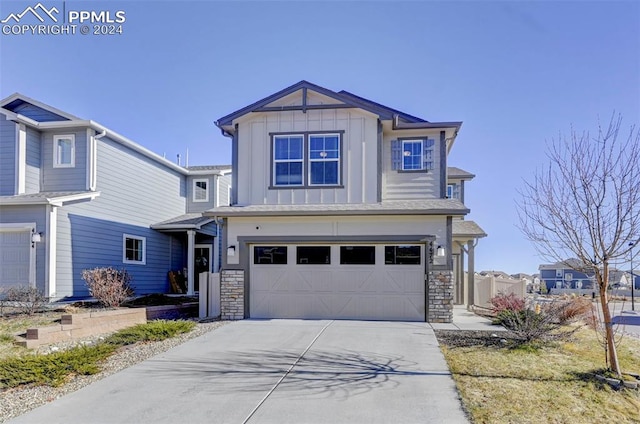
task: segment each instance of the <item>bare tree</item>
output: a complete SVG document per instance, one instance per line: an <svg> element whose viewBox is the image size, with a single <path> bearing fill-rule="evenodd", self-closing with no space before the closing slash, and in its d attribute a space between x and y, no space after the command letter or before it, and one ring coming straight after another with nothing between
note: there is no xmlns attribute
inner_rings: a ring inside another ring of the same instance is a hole
<svg viewBox="0 0 640 424"><path fill-rule="evenodd" d="M600 305L602 309L606 357L611 371L621 375L618 359L607 290L609 285L609 268L612 261L629 259L630 242L635 243L640 235L640 143L640 133L632 126L627 134L622 134L621 126L622 118L614 114L606 128L599 125L597 136L592 138L588 132L579 133L572 128L568 138L562 134L547 144L549 163L534 175L531 181L526 181L520 193L523 201L518 206L521 230L545 260L564 262L570 268L594 275L598 288Z"/></svg>

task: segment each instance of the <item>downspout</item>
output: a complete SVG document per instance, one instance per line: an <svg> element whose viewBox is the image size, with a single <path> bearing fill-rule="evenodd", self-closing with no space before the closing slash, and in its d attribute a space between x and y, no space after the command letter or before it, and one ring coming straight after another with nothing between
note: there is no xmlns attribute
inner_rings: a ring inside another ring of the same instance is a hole
<svg viewBox="0 0 640 424"><path fill-rule="evenodd" d="M89 190L95 191L97 187L97 141L106 136L107 132L105 128L101 132L93 136L91 149L90 173L90 179Z"/></svg>

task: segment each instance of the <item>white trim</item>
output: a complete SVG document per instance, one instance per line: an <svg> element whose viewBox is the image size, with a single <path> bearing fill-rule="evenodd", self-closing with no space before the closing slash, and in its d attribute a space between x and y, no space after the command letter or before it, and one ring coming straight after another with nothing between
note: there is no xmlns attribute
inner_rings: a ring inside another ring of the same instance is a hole
<svg viewBox="0 0 640 424"><path fill-rule="evenodd" d="M272 155L271 160L273 181L271 181L272 186L277 187L304 187L305 183L305 152L306 138L304 134L298 133L293 133L289 134L281 134L273 135L272 140ZM276 159L276 149L277 139L282 138L293 138L291 137L302 138L302 151L300 159ZM277 184L277 174L276 169L278 163L301 163L301 182L298 184Z"/></svg>
<svg viewBox="0 0 640 424"><path fill-rule="evenodd" d="M123 233L123 237L122 262L126 264L146 265L146 237L134 235ZM127 239L138 240L142 242L142 260L140 261L134 260L130 260L126 259L126 243Z"/></svg>
<svg viewBox="0 0 640 424"><path fill-rule="evenodd" d="M217 175L213 178L215 178L215 189L214 193L215 201L215 207L219 207L220 205L220 177L221 176Z"/></svg>
<svg viewBox="0 0 640 424"><path fill-rule="evenodd" d="M26 126L23 124L18 124L16 127L17 134L16 141L15 173L16 171L16 194L24 194L26 191Z"/></svg>
<svg viewBox="0 0 640 424"><path fill-rule="evenodd" d="M45 291L47 297L52 298L56 296L57 284L57 216L58 206L47 205L46 210L46 225L48 232L45 236L46 257L45 276Z"/></svg>
<svg viewBox="0 0 640 424"><path fill-rule="evenodd" d="M187 233L187 295L194 295L194 264L195 234L195 230L188 230Z"/></svg>
<svg viewBox="0 0 640 424"><path fill-rule="evenodd" d="M65 134L63 135L53 135L53 168L75 168L75 134ZM70 163L62 163L62 158L58 143L61 140L67 140L67 139L71 141L71 154Z"/></svg>
<svg viewBox="0 0 640 424"><path fill-rule="evenodd" d="M195 203L201 203L208 202L209 200L210 184L210 180L207 178L200 178L198 179L193 179L192 186L192 201ZM196 196L196 185L200 182L205 182L206 186L205 191L205 198L203 199L197 199Z"/></svg>
<svg viewBox="0 0 640 424"><path fill-rule="evenodd" d="M27 223L0 223L0 233L7 232L28 232L30 236L35 232L36 228L36 222L29 222ZM36 250L37 244L31 243L29 254L29 285L34 288L36 284L36 271L35 267L36 263ZM31 237L29 237L29 244L31 241Z"/></svg>
<svg viewBox="0 0 640 424"><path fill-rule="evenodd" d="M61 206L66 202L89 199L87 200L92 200L100 196L101 192L88 192L86 193L82 193L49 197L42 197L36 196L32 197L16 196L0 196L0 205L22 205L43 204L48 205Z"/></svg>
<svg viewBox="0 0 640 424"><path fill-rule="evenodd" d="M306 146L308 165L308 186L320 187L325 186L333 186L341 184L342 149L341 137L340 133L320 133L316 134L308 134L306 142L308 146ZM320 159L311 159L311 138L316 137L327 137L329 136L336 136L338 139L338 144L337 148L338 156L337 158ZM333 183L312 183L312 177L311 172L312 164L317 162L337 162L337 182ZM365 182L363 178L363 184Z"/></svg>

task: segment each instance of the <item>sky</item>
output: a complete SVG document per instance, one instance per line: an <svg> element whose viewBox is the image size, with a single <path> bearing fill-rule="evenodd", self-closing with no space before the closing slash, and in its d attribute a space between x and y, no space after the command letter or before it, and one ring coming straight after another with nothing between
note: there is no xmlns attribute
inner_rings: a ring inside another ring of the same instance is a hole
<svg viewBox="0 0 640 424"><path fill-rule="evenodd" d="M623 127L640 124L640 2L634 1L406 1L43 1L43 6L70 13L82 11L109 12L111 21L122 15L121 34L93 35L94 25L88 21L90 34L82 35L78 21L75 34L0 33L0 98L18 92L82 118L93 120L174 161L179 153L184 163L188 151L189 165L226 164L231 162L230 142L213 124L219 118L304 79L334 91L344 90L430 121L464 121L447 163L476 174L476 178L465 185L465 204L472 210L469 216L489 234L476 246L476 270L535 273L543 261L519 230L516 206L520 200L519 189L547 162L546 143L573 129L595 131L599 119L607 123L613 112L623 115ZM0 20L39 2L1 0ZM27 15L21 23L40 23Z"/></svg>

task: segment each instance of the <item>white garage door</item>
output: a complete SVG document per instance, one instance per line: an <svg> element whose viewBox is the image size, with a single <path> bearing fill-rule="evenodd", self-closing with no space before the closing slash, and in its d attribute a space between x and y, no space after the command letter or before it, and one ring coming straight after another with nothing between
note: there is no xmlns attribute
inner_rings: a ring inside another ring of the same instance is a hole
<svg viewBox="0 0 640 424"><path fill-rule="evenodd" d="M251 245L250 296L250 317L255 318L353 319L382 320L425 321L425 284L424 245L356 244L346 245Z"/></svg>
<svg viewBox="0 0 640 424"><path fill-rule="evenodd" d="M0 289L18 285L26 285L30 283L30 278L31 232L28 230L1 229L0 232Z"/></svg>

